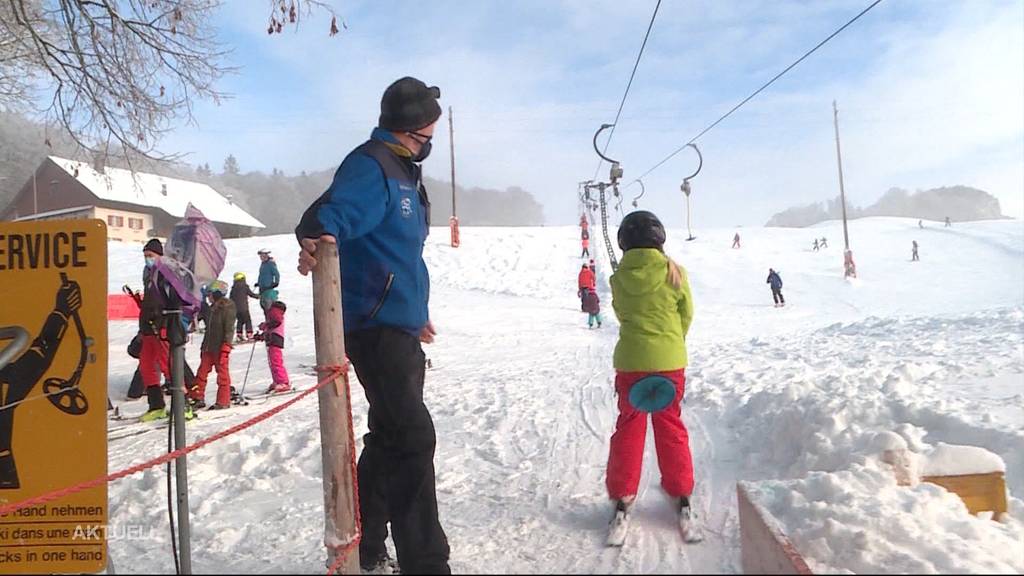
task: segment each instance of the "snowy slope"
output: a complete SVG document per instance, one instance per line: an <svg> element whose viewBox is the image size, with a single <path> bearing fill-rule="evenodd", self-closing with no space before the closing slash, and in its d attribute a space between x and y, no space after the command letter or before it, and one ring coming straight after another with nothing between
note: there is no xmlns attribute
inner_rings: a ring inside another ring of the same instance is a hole
<svg viewBox="0 0 1024 576"><path fill-rule="evenodd" d="M578 228L464 228L460 249L446 247L447 230L435 229L425 254L432 278L432 316L440 335L426 351L436 368L428 373L426 396L439 436L436 460L440 513L452 546L452 567L455 572L594 573L739 572L735 480L800 479L812 471L841 473L871 463L870 442L876 432L895 431L920 450L940 442L982 446L1004 458L1013 502L1011 516L1024 517L1024 398L1024 229L1020 221L978 222L945 229L939 224L887 218L854 221L849 231L860 278L852 283L842 279L842 228L834 222L809 229L741 229L743 249L730 250L733 230L694 230L698 240L685 243L686 231L670 230L667 252L688 269L697 311L688 344L691 360L684 418L690 429L698 485L694 500L707 525L707 541L685 547L672 527L674 516L660 490L653 446L649 441L633 532L621 551L602 547L610 510L602 487L609 440L616 416L610 357L617 333L608 295L606 256L598 258L605 328L589 331L575 295L579 247ZM312 398L269 421L189 457L195 571L315 572L323 569L319 437L315 402ZM147 539L116 540L110 549L118 572L171 572L163 471L152 471L111 485L111 526L146 526ZM272 248L283 273L282 297L289 305L286 362L296 384L314 382L301 366L314 364L310 282L293 271L298 249L290 236L230 241L226 273L258 271L257 248ZM1000 564L984 564L985 544L1024 536L1018 521L992 527L967 516L971 529L956 533L968 556L957 567L1024 570L1024 551ZM135 366L123 351L135 329L130 322L111 323L111 396L121 400ZM167 443L163 433L152 432L111 442L110 470L156 455ZM141 261L138 247L110 244L110 291L128 281L137 287ZM189 424L191 438L207 435L281 401L276 399ZM782 273L788 307L774 310L765 280L769 265ZM257 347L246 389L262 390L270 381L264 351ZM926 567L934 551L909 541L896 550ZM236 386L243 378L251 349L241 345L231 357ZM353 399L357 435L365 431L366 401L354 382ZM940 490L917 495L919 505L947 502ZM827 235L831 247L811 253L811 240ZM858 567L886 569L883 561L869 555ZM922 262L910 263L910 241L919 242ZM139 413L144 407L139 402L123 404L124 412ZM198 363L198 342L188 352L193 367ZM594 229L595 253L603 245Z"/></svg>

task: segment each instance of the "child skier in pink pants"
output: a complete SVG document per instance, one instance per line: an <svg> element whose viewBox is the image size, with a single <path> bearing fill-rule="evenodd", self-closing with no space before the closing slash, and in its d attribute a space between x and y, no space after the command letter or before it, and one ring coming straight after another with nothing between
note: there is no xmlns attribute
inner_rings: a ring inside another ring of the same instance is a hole
<svg viewBox="0 0 1024 576"><path fill-rule="evenodd" d="M273 302L267 312L267 320L259 325L261 334L257 335L256 339L265 341L269 366L273 382L266 392L270 393L290 391L291 387L288 374L284 364L283 355L285 327L284 316L287 308L283 301L278 300Z"/></svg>

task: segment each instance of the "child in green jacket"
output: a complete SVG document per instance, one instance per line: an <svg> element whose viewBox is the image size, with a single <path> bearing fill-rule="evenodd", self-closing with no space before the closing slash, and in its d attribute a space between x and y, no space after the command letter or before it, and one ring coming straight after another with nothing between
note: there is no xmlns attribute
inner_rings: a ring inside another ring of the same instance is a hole
<svg viewBox="0 0 1024 576"><path fill-rule="evenodd" d="M624 526L638 491L649 412L653 425L662 487L676 504L683 537L688 542L700 541L701 536L692 519L690 498L695 484L687 430L681 418L680 404L683 397L687 362L686 336L693 317L693 303L685 270L664 254L665 229L654 213L637 211L625 216L618 233L618 243L624 253L619 268L611 277L612 306L620 324L619 338L614 353L619 414L611 441L606 484L610 498L615 501L616 514L608 544L621 545Z"/></svg>

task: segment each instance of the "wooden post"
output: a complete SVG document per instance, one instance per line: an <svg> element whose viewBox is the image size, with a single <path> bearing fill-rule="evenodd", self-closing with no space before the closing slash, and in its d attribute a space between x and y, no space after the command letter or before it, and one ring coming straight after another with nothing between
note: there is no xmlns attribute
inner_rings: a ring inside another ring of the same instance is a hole
<svg viewBox="0 0 1024 576"><path fill-rule="evenodd" d="M328 551L328 566L333 565L336 558L335 549L352 541L356 534L356 503L351 463L355 455L350 453L351 442L349 425L350 409L347 371L340 374L334 383L325 386L318 391L320 427L322 448L323 488L325 507L325 545ZM340 264L337 244L319 241L316 252L317 264L312 273L316 364L321 367L345 365L344 332L342 318ZM358 548L351 551L338 571L344 574L360 574Z"/></svg>

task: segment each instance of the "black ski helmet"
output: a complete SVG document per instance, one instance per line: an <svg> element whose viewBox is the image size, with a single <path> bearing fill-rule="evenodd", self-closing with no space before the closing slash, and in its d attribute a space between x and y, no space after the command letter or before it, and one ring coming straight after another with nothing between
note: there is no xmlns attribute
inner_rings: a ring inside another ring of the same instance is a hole
<svg viewBox="0 0 1024 576"><path fill-rule="evenodd" d="M632 212L625 216L620 225L617 238L619 247L624 251L636 248L650 248L662 250L666 239L666 235L664 227L656 215L648 211L641 210Z"/></svg>

